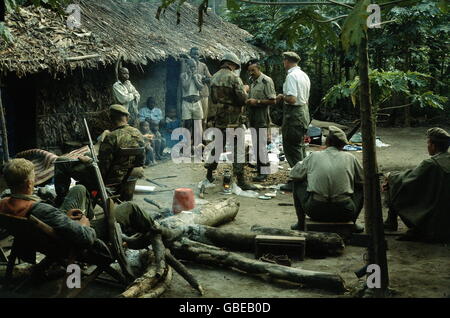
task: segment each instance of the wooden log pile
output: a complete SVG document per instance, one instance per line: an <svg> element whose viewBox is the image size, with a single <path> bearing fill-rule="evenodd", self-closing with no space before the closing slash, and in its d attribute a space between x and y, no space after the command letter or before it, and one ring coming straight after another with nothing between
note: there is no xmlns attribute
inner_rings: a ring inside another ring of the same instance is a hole
<svg viewBox="0 0 450 318"><path fill-rule="evenodd" d="M259 260L252 259L222 248L233 250L252 252L255 246L255 237L260 234L306 237L307 256L318 257L333 256L340 255L345 247L342 239L336 234L330 233L301 232L253 226L251 231L234 231L211 227L221 223L235 219L239 208L239 203L234 197L206 205L199 215L190 215L188 219L185 215L181 214L164 219L159 223L164 229L161 233L153 235L150 239L153 251L151 262L146 273L135 281L120 297L158 297L168 283L171 268L181 275L188 283L202 295L204 290L195 278L177 258L198 263L239 270L249 274L265 277L274 280L284 280L305 287L323 289L341 293L346 290L344 281L338 274L314 271L263 262ZM174 230L181 231L182 235L173 235Z"/></svg>

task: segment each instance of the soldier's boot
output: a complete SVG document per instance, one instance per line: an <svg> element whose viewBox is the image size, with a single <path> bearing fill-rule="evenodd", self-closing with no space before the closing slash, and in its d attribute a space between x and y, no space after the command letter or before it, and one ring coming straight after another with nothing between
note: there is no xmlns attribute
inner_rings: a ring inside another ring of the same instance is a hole
<svg viewBox="0 0 450 318"><path fill-rule="evenodd" d="M238 176L237 174L237 184L241 189L245 191L250 190L254 190L252 191L258 190L258 188L252 184L246 182L245 178L243 174L239 174Z"/></svg>
<svg viewBox="0 0 450 318"><path fill-rule="evenodd" d="M253 178L253 182L262 182L266 180L267 179L267 175L263 174L258 174L257 176Z"/></svg>
<svg viewBox="0 0 450 318"><path fill-rule="evenodd" d="M207 169L207 173L206 177L209 182L212 183L216 180L215 179L213 176L213 171L215 170L211 169Z"/></svg>

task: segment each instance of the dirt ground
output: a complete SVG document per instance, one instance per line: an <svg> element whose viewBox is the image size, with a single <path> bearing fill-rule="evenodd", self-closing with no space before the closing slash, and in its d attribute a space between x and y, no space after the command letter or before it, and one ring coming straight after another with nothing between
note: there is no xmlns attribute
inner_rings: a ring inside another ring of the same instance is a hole
<svg viewBox="0 0 450 318"><path fill-rule="evenodd" d="M450 246L396 241L396 236L387 236L389 250L387 251L390 279L390 286L394 292L394 297L450 297ZM206 292L205 297L340 297L337 295L317 290L294 288L290 286L271 283L259 277L251 277L242 273L226 269L222 269L187 263L189 268L205 288ZM380 170L384 172L412 168L428 157L425 132L426 128L399 129L395 128L380 128L377 134L389 147L377 149ZM265 226L288 229L296 220L294 207L279 207L278 203L293 203L292 194L277 194L277 197L269 201L263 201L258 199L239 197L240 205L239 213L234 221L221 227L223 228L249 230L252 225L257 224ZM350 288L360 285L361 281L355 276L354 271L362 267L365 248L347 246L342 256L323 259L307 259L302 262L294 262L292 266L311 270L333 272L340 274ZM184 164L175 166L169 162L145 170L146 177L158 177L166 175L178 175L178 178L161 180L157 181L172 187L194 187L204 178L205 170L200 164ZM175 273L171 288L162 297L198 297L195 292ZM224 196L219 190L220 186L210 189L204 199L211 201ZM163 203L171 202L171 192L151 196L156 200ZM400 222L399 232L406 232L406 226ZM364 210L357 223L364 225ZM138 202L143 199L144 195L136 195ZM358 158L362 160L362 153L354 153ZM383 209L384 218L388 210ZM281 166L287 168L285 161ZM149 184L142 180L140 184ZM252 259L254 255L246 254Z"/></svg>
<svg viewBox="0 0 450 318"><path fill-rule="evenodd" d="M393 297L450 297L450 246L442 245L396 241L396 236L387 236L388 246L388 261L390 280L390 287L393 291ZM189 263L185 264L197 278L206 291L204 297L221 298L242 298L246 297L265 298L292 297L297 298L320 297L350 297L350 293L339 295L322 291L296 287L278 282L271 282L261 277L252 276L236 271ZM412 168L428 157L426 146L425 128L400 129L396 128L380 128L378 134L384 143L391 145L386 148L378 148L378 162L382 172ZM296 221L294 206L280 207L278 203L293 203L292 193L281 194L269 201L263 201L258 199L239 197L240 205L239 213L234 221L223 226L223 228L247 230L254 224L287 229ZM354 273L364 265L365 248L346 246L344 254L339 257L330 257L323 259L306 259L302 262L294 262L292 266L310 270L339 273L345 281L350 290L361 285L362 280L358 280ZM175 164L169 161L145 169L146 177L153 178L177 174L177 178L157 180L171 188L190 187L197 193L197 184L204 178L205 170L201 164ZM175 272L170 288L163 294L163 298L194 298L200 296ZM172 192L164 192L152 195L135 194L135 201L144 208L149 209L154 207L143 201L144 197L150 197L165 207L170 207L172 200ZM100 288L84 292L81 297L106 297L115 295L118 290L100 286ZM215 188L208 189L204 198L210 202L225 196L220 193L219 180ZM364 225L364 210L357 223ZM407 231L405 225L400 222L399 232ZM283 172L287 175L287 162L282 162ZM139 180L138 185L152 185L144 180ZM361 160L361 153L353 153ZM253 259L253 254L243 254ZM388 211L383 209L384 218ZM261 191L262 195L268 191Z"/></svg>

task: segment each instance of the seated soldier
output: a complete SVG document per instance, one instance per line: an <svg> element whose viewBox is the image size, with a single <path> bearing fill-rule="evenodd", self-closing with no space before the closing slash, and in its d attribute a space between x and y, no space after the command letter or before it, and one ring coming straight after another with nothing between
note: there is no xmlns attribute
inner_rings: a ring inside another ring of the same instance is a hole
<svg viewBox="0 0 450 318"><path fill-rule="evenodd" d="M100 146L98 156L100 170L103 178L106 185L120 183L126 174L128 169L129 158L116 155L121 148L129 148L144 147L144 140L142 135L139 130L128 125L129 113L122 105L112 105L110 108L110 118L112 122L113 128L110 133L106 135ZM56 202L58 206L61 204L69 189L71 178L86 186L88 190L96 190L98 181L94 178L95 172L91 164L92 158L85 156L79 156L79 161L71 162L65 157L59 157L55 163L55 176L54 174L55 190L57 195ZM144 163L144 157L141 162Z"/></svg>
<svg viewBox="0 0 450 318"><path fill-rule="evenodd" d="M165 157L163 152L166 147L166 142L159 130L159 123L155 121L151 120L153 121L150 121L150 130L154 137L153 140L154 149L155 153L156 160L161 160Z"/></svg>
<svg viewBox="0 0 450 318"><path fill-rule="evenodd" d="M450 155L448 151L450 143L450 134L440 128L432 128L427 131L428 154L432 157L423 161L416 168L402 172L389 174L383 188L387 193L388 217L385 223L385 229L397 231L397 215L410 229L401 239L408 240L423 240L431 242L450 242Z"/></svg>
<svg viewBox="0 0 450 318"><path fill-rule="evenodd" d="M55 229L57 234L71 246L82 249L94 248L97 238L107 241L107 228L104 219L90 221L87 216L91 207L89 194L84 186L78 185L71 188L59 209L45 203L40 202L40 198L34 195L35 176L33 163L25 159L12 159L5 166L3 172L7 184L11 191L11 196L0 200L0 213L24 217L31 214ZM117 221L125 233L132 234L140 233L145 239L145 244L150 245L150 240L146 239L156 233L161 233L166 240L173 234L169 230L162 228L154 222L150 215L134 203L125 202L115 207L114 212Z"/></svg>
<svg viewBox="0 0 450 318"><path fill-rule="evenodd" d="M144 165L147 166L155 165L156 164L154 148L152 147L152 143L154 136L151 132L149 123L146 121L141 121L140 124L140 131L142 134L144 138L145 146L145 153L146 157Z"/></svg>
<svg viewBox="0 0 450 318"><path fill-rule="evenodd" d="M326 143L327 148L322 151L313 152L302 161L296 164L290 173L290 177L294 179L294 198L296 211L299 222L290 228L303 231L304 225L304 214L308 215L313 221L324 222L354 222L356 231L361 232L362 228L355 223L363 207L363 180L362 167L355 156L342 150L348 142L345 134L341 129L330 125Z"/></svg>

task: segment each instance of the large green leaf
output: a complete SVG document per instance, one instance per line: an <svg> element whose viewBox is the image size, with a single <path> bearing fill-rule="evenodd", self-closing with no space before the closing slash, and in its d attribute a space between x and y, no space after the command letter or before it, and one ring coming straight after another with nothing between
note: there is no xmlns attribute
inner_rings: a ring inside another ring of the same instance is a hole
<svg viewBox="0 0 450 318"><path fill-rule="evenodd" d="M352 11L346 19L343 26L342 30L341 39L343 48L347 51L353 45L358 45L362 39L366 36L367 28L367 20L370 14L367 12L367 8L370 2L369 0L359 0Z"/></svg>
<svg viewBox="0 0 450 318"><path fill-rule="evenodd" d="M429 75L417 72L388 71L388 72L372 70L369 75L374 104L377 109L385 102L393 98L394 94L399 94L410 99L411 103L417 104L421 107L430 107L443 109L443 105L447 100L447 98L426 90L427 82L430 78ZM358 76L353 80L341 83L332 87L323 98L324 105L337 106L342 99L350 98L356 107L360 82Z"/></svg>
<svg viewBox="0 0 450 318"><path fill-rule="evenodd" d="M308 34L309 37L312 38L316 46L312 48L322 51L330 45L336 45L338 42L338 36L331 23L319 23L319 22L327 19L311 7L294 10L284 15L277 23L274 34L275 37L280 40L285 40L290 46L299 41L299 33Z"/></svg>

